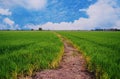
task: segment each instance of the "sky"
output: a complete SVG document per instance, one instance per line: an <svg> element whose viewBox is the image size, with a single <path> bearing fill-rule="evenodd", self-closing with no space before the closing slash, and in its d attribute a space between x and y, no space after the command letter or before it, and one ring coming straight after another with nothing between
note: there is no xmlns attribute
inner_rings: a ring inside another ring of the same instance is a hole
<svg viewBox="0 0 120 79"><path fill-rule="evenodd" d="M36 29L41 28L45 30L82 30L101 29L116 28L120 29L120 0L0 0L0 30L9 29L13 30L20 29Z"/></svg>

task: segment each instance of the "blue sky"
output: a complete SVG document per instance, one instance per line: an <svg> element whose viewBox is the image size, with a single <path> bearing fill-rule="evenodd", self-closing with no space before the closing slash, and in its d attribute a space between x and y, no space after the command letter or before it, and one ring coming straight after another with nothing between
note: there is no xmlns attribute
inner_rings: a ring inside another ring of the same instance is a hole
<svg viewBox="0 0 120 79"><path fill-rule="evenodd" d="M100 28L120 28L120 1L118 0L26 0L28 1L22 0L0 0L0 27L1 31L3 29L37 29L40 27L47 30L82 30Z"/></svg>

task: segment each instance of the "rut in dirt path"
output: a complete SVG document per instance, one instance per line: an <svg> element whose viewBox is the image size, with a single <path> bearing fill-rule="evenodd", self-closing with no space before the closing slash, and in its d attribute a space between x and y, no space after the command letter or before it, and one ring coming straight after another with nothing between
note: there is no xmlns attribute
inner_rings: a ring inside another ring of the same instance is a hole
<svg viewBox="0 0 120 79"><path fill-rule="evenodd" d="M60 63L60 64L59 68L55 70L56 69L52 70L47 70L39 72L37 72L33 78L34 79L95 79L94 76L94 75L87 71L86 66L86 62L82 55L83 54L79 54L81 53L67 41L68 40L63 39L64 47L64 54Z"/></svg>

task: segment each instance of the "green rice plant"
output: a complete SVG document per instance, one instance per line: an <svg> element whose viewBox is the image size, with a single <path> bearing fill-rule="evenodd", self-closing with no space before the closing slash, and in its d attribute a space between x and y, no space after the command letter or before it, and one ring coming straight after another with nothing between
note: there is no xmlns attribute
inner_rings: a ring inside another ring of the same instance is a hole
<svg viewBox="0 0 120 79"><path fill-rule="evenodd" d="M120 32L113 32L109 31L105 32L97 31L99 32L93 31L68 31L64 32L66 31L62 31L60 32L56 32L62 35L74 43L73 44L78 47L81 52L82 50L82 52L86 57L88 68L91 72L95 72L96 78L99 79L120 79L120 74L119 76L120 68Z"/></svg>
<svg viewBox="0 0 120 79"><path fill-rule="evenodd" d="M52 32L44 31L0 31L0 79L17 79L19 77L30 76L36 71L49 68L53 68L57 67L63 52L63 44L59 38ZM55 61L56 60L58 61Z"/></svg>

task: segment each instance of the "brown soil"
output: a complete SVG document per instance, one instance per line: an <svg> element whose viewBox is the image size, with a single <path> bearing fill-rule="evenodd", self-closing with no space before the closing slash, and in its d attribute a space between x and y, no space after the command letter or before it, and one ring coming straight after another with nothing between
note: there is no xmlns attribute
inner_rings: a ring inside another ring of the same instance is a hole
<svg viewBox="0 0 120 79"><path fill-rule="evenodd" d="M69 42L64 39L63 41L64 45L64 54L60 63L60 65L58 69L49 70L45 70L40 72L36 72L36 74L31 78L34 79L95 79L94 75L92 73L88 72L88 70L86 68L86 62L84 58L80 52L74 47L73 46L73 45L69 43Z"/></svg>

